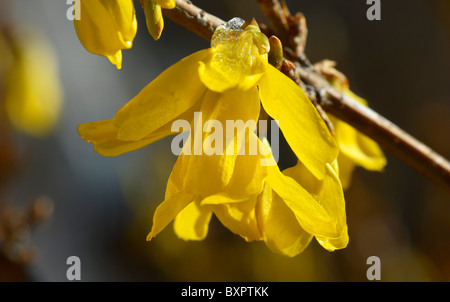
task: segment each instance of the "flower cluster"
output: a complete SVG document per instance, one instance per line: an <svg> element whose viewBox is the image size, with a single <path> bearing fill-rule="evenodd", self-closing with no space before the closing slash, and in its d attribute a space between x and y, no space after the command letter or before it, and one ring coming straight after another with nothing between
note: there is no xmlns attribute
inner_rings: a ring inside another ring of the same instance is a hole
<svg viewBox="0 0 450 302"><path fill-rule="evenodd" d="M207 235L209 222L213 214L229 229L248 241L257 240L264 241L271 250L289 256L295 256L304 250L314 236L325 249L330 251L346 247L348 240L344 197L339 177L337 157L339 152L338 145L315 108L301 89L290 79L268 63L269 41L254 24L241 26L243 22L234 19L228 23L217 28L211 41L211 48L199 51L183 59L166 70L116 113L113 119L79 125L78 131L83 139L94 144L94 149L104 156L114 156L140 148L162 138L174 134L171 123L181 119L190 121L193 126L188 136L200 135L202 146L211 146L220 142L207 122L213 120L224 123L229 120L258 121L262 107L272 119L276 120L288 143L299 160L294 167L281 171L275 161L268 140L256 136L254 123L239 130L231 140L220 140L224 153L211 155L190 153L195 144L185 144L176 162L167 184L165 199L156 210L148 240L154 237L173 221L176 234L185 240L201 240ZM258 146L256 154L240 153L236 151L249 149L251 143L256 141ZM201 112L206 122L197 118L196 112ZM176 133L186 130L174 129Z"/></svg>

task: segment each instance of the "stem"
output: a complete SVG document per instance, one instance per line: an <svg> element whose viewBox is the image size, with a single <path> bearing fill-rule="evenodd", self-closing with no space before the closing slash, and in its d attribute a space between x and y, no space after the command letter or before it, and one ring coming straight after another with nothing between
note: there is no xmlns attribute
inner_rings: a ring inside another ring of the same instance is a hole
<svg viewBox="0 0 450 302"><path fill-rule="evenodd" d="M213 15L207 13L203 10L199 8L194 5L189 1L181 0L176 0L176 7L173 9L162 9L164 15L173 21L199 36L209 41L210 41L216 27L225 22L219 18Z"/></svg>
<svg viewBox="0 0 450 302"><path fill-rule="evenodd" d="M362 133L379 143L382 148L426 177L437 184L450 191L450 163L443 157L396 125L368 107L362 105L344 93L340 92L319 75L313 73L301 68L297 68L302 80L322 91L323 97L319 102L324 110L349 124Z"/></svg>
<svg viewBox="0 0 450 302"><path fill-rule="evenodd" d="M275 33L279 38L284 45L288 45L289 41L289 26L286 18L283 11L282 7L278 1L268 0L257 0L258 4L259 4L261 9L269 21L274 30Z"/></svg>
<svg viewBox="0 0 450 302"><path fill-rule="evenodd" d="M296 71L304 83L314 87L316 92L320 92L321 98L312 100L320 103L324 110L334 115L338 118L346 122L378 143L384 149L426 177L450 191L450 163L443 157L404 131L394 124L371 109L361 105L355 100L331 86L325 78L317 72L309 62L304 54L299 54L286 49L285 55L296 63ZM225 22L195 6L190 1L182 0L176 0L177 7L172 10L163 9L163 14L177 23L203 38L209 41L216 27ZM279 25L276 29L278 35L284 36L288 33L281 33L284 26L283 19L277 20L277 18L283 18L283 14L275 13L270 8L276 1L270 1L258 0L264 12L268 13L271 23Z"/></svg>

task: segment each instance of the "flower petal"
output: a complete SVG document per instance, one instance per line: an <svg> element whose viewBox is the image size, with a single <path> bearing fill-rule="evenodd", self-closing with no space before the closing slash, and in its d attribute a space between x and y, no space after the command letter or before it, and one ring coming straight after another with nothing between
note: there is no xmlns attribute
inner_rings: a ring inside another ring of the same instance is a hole
<svg viewBox="0 0 450 302"><path fill-rule="evenodd" d="M167 9L171 9L175 8L176 4L175 0L154 0L155 2L163 8Z"/></svg>
<svg viewBox="0 0 450 302"><path fill-rule="evenodd" d="M348 245L349 239L347 228L346 224L342 230L341 234L342 235L336 238L332 238L317 236L316 239L322 247L329 251L334 251L338 249L342 249L346 247Z"/></svg>
<svg viewBox="0 0 450 302"><path fill-rule="evenodd" d="M262 103L264 108L273 119L279 121L279 125L288 143L301 162L319 179L323 179L325 172L325 164L333 162L336 158L338 154L337 144L315 108L301 89L290 79L272 66L268 65L266 73L261 79L258 84Z"/></svg>
<svg viewBox="0 0 450 302"><path fill-rule="evenodd" d="M178 184L184 191L204 197L222 192L229 192L228 187L230 183L234 184L231 197L236 199L247 198L249 193L247 183L237 181L234 177L239 177L234 172L237 157L247 158L247 155L238 155L238 151L244 144L245 133L252 134L255 129L259 114L260 108L257 89L255 87L247 91L234 90L223 94L219 94L209 91L205 95L201 109L201 113L194 122L193 132L188 140L194 141L183 146L183 151L179 158L184 159L176 162L176 168L183 177ZM211 135L211 131L203 131L205 122L214 120L220 122L216 124L220 129L214 129L222 134L219 139L222 146L217 153L210 155L196 152L195 146L200 142L202 148L207 138ZM229 124L230 134L226 136L226 129L219 125L226 125L228 121L236 122L242 120L241 127L236 126L238 134L234 133L234 124ZM248 182L253 181L251 177L242 175ZM253 121L246 125L245 121Z"/></svg>
<svg viewBox="0 0 450 302"><path fill-rule="evenodd" d="M357 164L368 170L377 171L382 171L386 163L386 159L378 144L368 137L359 132L348 124L337 119L334 124L335 126L336 140L338 141L339 147L342 153L351 159Z"/></svg>
<svg viewBox="0 0 450 302"><path fill-rule="evenodd" d="M315 178L302 163L298 162L296 166L285 170L284 174L293 178L312 195L317 202L324 208L333 223L334 232L327 235L321 234L315 234L320 244L326 249L331 251L337 249L343 248L347 245L348 241L345 207L345 201L341 184L336 173L330 164L327 164L326 174L323 180L320 181ZM300 222L305 218L302 216L297 216Z"/></svg>
<svg viewBox="0 0 450 302"><path fill-rule="evenodd" d="M134 98L123 107L116 114L115 119L118 130L118 139L126 141L135 141L144 138L157 129L171 121L194 105L201 97L205 91L205 87L201 83L197 75L198 61L208 55L209 50L201 50L185 58L168 68L149 84Z"/></svg>
<svg viewBox="0 0 450 302"><path fill-rule="evenodd" d="M137 21L133 1L127 0L123 1L101 1L109 13L114 22L119 39L122 45L127 46L127 48L131 48L133 40L136 34L137 30ZM93 0L88 0L91 2Z"/></svg>
<svg viewBox="0 0 450 302"><path fill-rule="evenodd" d="M176 217L174 223L174 230L178 237L184 240L203 240L206 236L208 232L208 228L210 220L212 213L208 206L201 206L199 201L195 201L186 206Z"/></svg>
<svg viewBox="0 0 450 302"><path fill-rule="evenodd" d="M153 219L153 225L151 231L147 237L147 241L149 241L164 229L185 207L195 199L194 195L182 192L178 192L178 193L163 201L157 208L154 214Z"/></svg>
<svg viewBox="0 0 450 302"><path fill-rule="evenodd" d="M116 156L128 152L136 150L150 144L167 136L179 133L172 131L172 125L169 123L157 129L146 137L136 141L125 141L118 139L118 130L115 122L113 119L107 120L82 124L78 127L78 131L82 139L86 141L94 144L94 150L104 156ZM192 107L176 118L180 120L191 120L195 111L197 111L200 107L200 101Z"/></svg>
<svg viewBox="0 0 450 302"><path fill-rule="evenodd" d="M132 43L137 31L137 22L134 7L132 0L116 1L82 0L80 8L82 13L80 20L74 20L75 28L80 41L89 52L107 57L120 70L122 61L121 49L128 49L132 47Z"/></svg>
<svg viewBox="0 0 450 302"><path fill-rule="evenodd" d="M143 139L136 141L122 141L117 139L117 130L112 119L103 121L88 123L80 125L78 129L82 139L83 139L94 144L94 150L104 156L116 156L128 152L136 150L174 133L170 132L170 128L164 127L154 132L149 136Z"/></svg>
<svg viewBox="0 0 450 302"><path fill-rule="evenodd" d="M384 168L387 162L382 150L377 143L362 133L358 133L357 140L361 150L370 158L365 158L364 162L358 162L361 166L368 170L375 171L382 171Z"/></svg>
<svg viewBox="0 0 450 302"><path fill-rule="evenodd" d="M341 152L338 157L339 169L339 173L338 173L342 186L344 190L348 188L349 188L350 185L352 180L353 172L355 169L356 165L354 161L350 158Z"/></svg>
<svg viewBox="0 0 450 302"><path fill-rule="evenodd" d="M254 197L246 201L221 204L211 206L212 210L221 223L231 231L236 234L244 238L247 242L255 240L261 240L262 236L256 217L255 209L257 198Z"/></svg>
<svg viewBox="0 0 450 302"><path fill-rule="evenodd" d="M336 219L330 215L321 203L313 198L310 193L291 177L283 175L278 169L278 167L270 167L271 170L267 178L267 182L271 187L294 213L302 228L311 234L317 236L336 237L339 235L336 227Z"/></svg>
<svg viewBox="0 0 450 302"><path fill-rule="evenodd" d="M262 190L264 185L264 181L268 173L268 168L262 165L263 158L258 155L239 155L236 159L233 175L226 189L227 194L235 198L246 195L249 196L258 195ZM256 137L256 136L253 132L249 135ZM261 143L257 137L258 143Z"/></svg>
<svg viewBox="0 0 450 302"><path fill-rule="evenodd" d="M270 189L267 184L263 193L259 196L258 215L258 219L261 230L264 235L264 240L266 244L272 251L291 257L295 256L302 252L309 244L313 236L302 229L291 209L283 202L279 196Z"/></svg>

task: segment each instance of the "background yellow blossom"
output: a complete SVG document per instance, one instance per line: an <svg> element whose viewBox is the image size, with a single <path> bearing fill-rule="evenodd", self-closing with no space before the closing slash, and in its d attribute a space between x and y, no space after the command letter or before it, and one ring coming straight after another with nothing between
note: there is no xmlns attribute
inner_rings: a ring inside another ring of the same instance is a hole
<svg viewBox="0 0 450 302"><path fill-rule="evenodd" d="M53 128L58 121L62 104L62 90L59 76L58 63L54 57L54 51L44 35L37 29L25 28L17 28L6 36L0 37L4 41L0 42L3 62L7 63L3 72L4 85L3 106L0 111L5 110L6 116L16 129L33 136L40 137L47 135Z"/></svg>

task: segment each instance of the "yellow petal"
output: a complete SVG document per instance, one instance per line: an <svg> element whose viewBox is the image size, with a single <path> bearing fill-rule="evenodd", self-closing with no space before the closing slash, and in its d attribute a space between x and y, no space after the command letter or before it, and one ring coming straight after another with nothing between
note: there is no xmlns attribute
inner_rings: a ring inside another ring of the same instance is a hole
<svg viewBox="0 0 450 302"><path fill-rule="evenodd" d="M205 95L201 109L202 114L194 123L194 129L189 138L193 143L183 146L183 151L176 163L176 171L184 177L178 179L178 184L184 191L204 197L222 192L226 192L236 199L248 197L248 188L253 186L246 184L254 179L248 175L238 174L234 172L236 161L248 159L247 155L238 155L238 151L247 140L242 140L249 138L248 134L255 130L260 108L256 87L247 91L240 91L236 90L221 94L208 91ZM226 128L227 120L233 121L241 120L244 127L246 121L253 121L248 128L242 127L236 135L230 131L230 135L226 135L226 129L218 129L223 133L222 152L218 154L207 155L201 152L196 154L195 145L200 141L200 150L204 139L209 137L210 132L203 133L203 121L217 120ZM254 169L255 164L251 164L248 169ZM253 161L257 161L257 155L254 155ZM236 180L235 177L241 177L243 180ZM244 132L248 135L243 136ZM229 190L230 185L233 189Z"/></svg>
<svg viewBox="0 0 450 302"><path fill-rule="evenodd" d="M200 82L196 72L198 61L208 55L209 50L202 50L191 55L185 58L168 68L149 84L134 98L123 107L116 114L115 119L118 129L118 139L126 141L134 141L144 138L160 127L172 121L181 114L193 106L201 97L205 91L205 87Z"/></svg>
<svg viewBox="0 0 450 302"><path fill-rule="evenodd" d="M136 150L154 142L167 136L173 134L168 127L163 127L157 130L147 137L137 141L122 141L117 138L117 129L114 123L114 120L105 120L103 121L82 124L78 127L78 131L82 139L83 139L94 144L94 150L104 156L116 156L128 152Z"/></svg>
<svg viewBox="0 0 450 302"><path fill-rule="evenodd" d="M260 231L256 217L255 208L257 199L254 197L246 201L221 204L211 206L211 208L221 223L232 232L244 238L247 242L255 240L262 240L262 235Z"/></svg>
<svg viewBox="0 0 450 302"><path fill-rule="evenodd" d="M368 170L377 171L381 171L386 164L386 160L382 151L376 142L359 132L348 124L340 120L336 120L335 124L335 129L336 139L338 142L341 153L353 160L357 164Z"/></svg>
<svg viewBox="0 0 450 302"><path fill-rule="evenodd" d="M313 198L310 193L295 180L292 178L284 175L279 171L277 167L270 167L271 170L267 178L267 182L270 186L281 198L296 216L302 228L309 233L316 236L335 237L339 237L339 232L336 228L336 221L335 217L331 216L320 202Z"/></svg>
<svg viewBox="0 0 450 302"><path fill-rule="evenodd" d="M78 131L82 139L86 141L94 144L94 150L104 156L117 156L127 152L130 152L138 149L150 144L167 136L179 133L172 131L172 125L169 123L157 129L147 136L139 140L133 141L125 141L118 139L118 129L114 120L113 119L107 120L82 124L78 127ZM184 120L191 120L195 111L199 110L200 106L199 107L200 102L199 102L185 112L178 116L177 119Z"/></svg>
<svg viewBox="0 0 450 302"><path fill-rule="evenodd" d="M178 192L178 193L169 198L164 200L157 208L154 214L153 219L153 225L150 233L148 234L147 239L149 241L164 229L185 207L195 199L196 196L182 192Z"/></svg>
<svg viewBox="0 0 450 302"><path fill-rule="evenodd" d="M105 52L104 54L100 54L108 58L111 63L116 66L117 69L121 69L122 67L122 54L121 50L119 50L114 53L108 54Z"/></svg>
<svg viewBox="0 0 450 302"><path fill-rule="evenodd" d="M371 159L366 159L366 161L359 164L366 169L374 171L382 171L384 168L387 162L382 150L377 143L368 137L361 133L358 133L357 140L361 150Z"/></svg>
<svg viewBox="0 0 450 302"><path fill-rule="evenodd" d="M243 202L248 200L248 198L242 199L234 199L224 192L222 192L217 194L208 196L209 197L204 198L201 202L202 205L216 205L227 204Z"/></svg>
<svg viewBox="0 0 450 302"><path fill-rule="evenodd" d="M175 0L153 0L163 8L167 9L171 9L175 8L176 4Z"/></svg>
<svg viewBox="0 0 450 302"><path fill-rule="evenodd" d="M263 159L259 153L258 155L240 155L237 157L233 176L227 186L226 191L228 195L237 198L245 195L250 196L259 194L263 190L265 178L267 177L268 171L267 167L262 165ZM258 144L262 144L254 133L249 134L257 140Z"/></svg>
<svg viewBox="0 0 450 302"><path fill-rule="evenodd" d="M146 22L147 28L149 32L154 39L154 40L158 40L160 37L164 27L164 22L161 10L161 6L159 5L154 1L144 1L143 3L143 7L146 19Z"/></svg>
<svg viewBox="0 0 450 302"><path fill-rule="evenodd" d="M346 190L350 186L352 179L353 171L355 170L356 166L355 161L352 160L352 159L345 155L341 152L338 157L339 169L339 178L341 182L343 189Z"/></svg>
<svg viewBox="0 0 450 302"><path fill-rule="evenodd" d="M184 240L203 240L206 236L208 232L208 228L210 220L212 213L208 206L201 206L199 201L195 201L197 202L192 202L181 211L176 217L174 223L174 230L178 237Z"/></svg>
<svg viewBox="0 0 450 302"><path fill-rule="evenodd" d="M327 235L321 234L315 234L320 244L326 249L331 251L337 249L343 248L347 245L348 241L345 207L345 201L342 187L337 174L330 164L327 164L326 174L323 180L317 180L308 170L305 166L298 162L296 166L285 170L284 174L291 177L297 181L301 186L307 190L326 212L332 222L333 229L334 230ZM303 218L305 217L297 215L297 219L302 223Z"/></svg>
<svg viewBox="0 0 450 302"><path fill-rule="evenodd" d="M267 64L261 56L258 49L253 40L253 34L249 31L245 32L241 31L236 31L236 33L223 39L216 46L212 48L211 54L207 58L201 62L198 70L201 80L210 90L218 92L223 92L229 89L236 89L247 90L254 86L261 77L265 70ZM214 46L215 38L218 34L217 29L211 42Z"/></svg>
<svg viewBox="0 0 450 302"><path fill-rule="evenodd" d="M325 237L317 236L316 239L322 247L329 251L334 251L338 249L342 249L346 247L347 247L349 240L347 229L347 228L346 224L342 230L341 235L340 237L334 238Z"/></svg>
<svg viewBox="0 0 450 302"><path fill-rule="evenodd" d="M338 152L337 144L315 108L304 93L294 82L271 65L268 65L266 73L261 79L258 84L262 103L264 108L272 118L279 121L279 125L288 143L301 162L319 179L323 179L325 172L325 164L333 162L337 158Z"/></svg>
<svg viewBox="0 0 450 302"><path fill-rule="evenodd" d="M132 43L137 31L137 22L134 7L132 0L114 1L86 0L81 0L81 16L80 20L74 20L75 28L80 41L89 52L107 57L120 70L122 61L121 49L128 49L132 47Z"/></svg>
<svg viewBox="0 0 450 302"><path fill-rule="evenodd" d="M277 194L272 191L267 184L264 191L259 197L258 214L258 219L261 230L264 235L264 240L266 244L272 251L286 256L293 257L302 252L309 244L313 236L302 229L291 209L285 204Z"/></svg>

